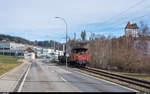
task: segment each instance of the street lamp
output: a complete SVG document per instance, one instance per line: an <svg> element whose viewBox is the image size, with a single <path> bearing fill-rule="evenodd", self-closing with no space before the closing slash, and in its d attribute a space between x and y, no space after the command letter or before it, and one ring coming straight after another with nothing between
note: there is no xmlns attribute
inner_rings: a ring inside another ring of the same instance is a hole
<svg viewBox="0 0 150 94"><path fill-rule="evenodd" d="M67 50L66 52L67 48L67 23L65 19L61 17L55 17L55 19L59 19L63 21L65 23L66 27L66 43L65 52L65 56L66 54ZM67 55L66 57L66 70L67 68Z"/></svg>

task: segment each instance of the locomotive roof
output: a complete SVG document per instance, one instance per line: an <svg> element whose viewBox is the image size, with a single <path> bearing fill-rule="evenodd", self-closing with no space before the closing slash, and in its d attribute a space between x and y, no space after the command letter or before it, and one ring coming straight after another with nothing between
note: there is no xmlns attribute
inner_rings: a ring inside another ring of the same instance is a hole
<svg viewBox="0 0 150 94"><path fill-rule="evenodd" d="M71 49L73 50L89 50L87 48L83 48L80 47L76 48Z"/></svg>

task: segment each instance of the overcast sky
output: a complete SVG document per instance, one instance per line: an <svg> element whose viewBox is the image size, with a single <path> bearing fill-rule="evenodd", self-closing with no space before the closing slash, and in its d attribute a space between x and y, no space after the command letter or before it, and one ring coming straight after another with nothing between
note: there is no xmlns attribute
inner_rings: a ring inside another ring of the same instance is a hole
<svg viewBox="0 0 150 94"><path fill-rule="evenodd" d="M143 21L145 23L149 25L150 9L150 0L137 0L0 0L0 34L6 34L15 36L19 36L30 40L53 40L60 41L60 42L64 41L65 33L65 25L62 20L54 19L55 16L57 16L65 18L68 24L68 28L69 36L72 38L74 32L76 33L78 38L80 37L79 33L80 35L81 30L85 29L87 31L87 35L89 36L91 32L98 34L101 34L115 36L119 36L124 34L124 28L127 22L129 21L139 23L139 21ZM143 17L141 17L143 15L147 15Z"/></svg>

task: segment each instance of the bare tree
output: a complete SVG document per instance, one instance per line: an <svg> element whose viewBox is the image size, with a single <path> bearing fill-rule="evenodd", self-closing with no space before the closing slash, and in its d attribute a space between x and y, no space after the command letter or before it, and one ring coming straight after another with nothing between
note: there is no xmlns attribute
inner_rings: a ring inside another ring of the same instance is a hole
<svg viewBox="0 0 150 94"><path fill-rule="evenodd" d="M150 36L150 32L148 27L146 23L145 25L141 20L140 25L140 35L146 36Z"/></svg>
<svg viewBox="0 0 150 94"><path fill-rule="evenodd" d="M88 45L88 46L90 57L91 57L90 60L89 66L103 69L107 69L116 71L133 72L137 72L150 73L150 56L144 53L146 53L148 49L147 41L149 29L148 29L147 25L144 25L144 23L141 23L141 25L140 29L141 33L139 37L137 38L133 38L132 36L128 37L122 36L118 38L112 38L111 36L107 37L106 37L103 35L96 35L93 33L92 32L89 38ZM84 32L86 31L82 31L81 34L82 41L83 40L85 40L86 33L84 36ZM72 46L73 41L70 41L70 42ZM80 42L76 40L76 43Z"/></svg>
<svg viewBox="0 0 150 94"><path fill-rule="evenodd" d="M81 32L81 36L83 42L84 41L86 40L86 31L85 30Z"/></svg>
<svg viewBox="0 0 150 94"><path fill-rule="evenodd" d="M92 32L89 38L89 40L94 40L95 36L94 32L93 34Z"/></svg>

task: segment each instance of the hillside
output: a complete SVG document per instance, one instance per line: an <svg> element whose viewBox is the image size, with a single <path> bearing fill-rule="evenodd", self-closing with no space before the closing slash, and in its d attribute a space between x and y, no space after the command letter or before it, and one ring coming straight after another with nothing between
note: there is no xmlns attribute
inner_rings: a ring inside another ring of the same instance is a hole
<svg viewBox="0 0 150 94"><path fill-rule="evenodd" d="M42 47L50 48L54 48L54 44L55 46L55 48L61 50L63 49L63 47L61 43L53 41L54 40L46 41L31 41L20 37L12 36L8 35L0 34L0 41L5 41L3 40L7 41L19 43L25 44L34 45Z"/></svg>
<svg viewBox="0 0 150 94"><path fill-rule="evenodd" d="M60 43L52 40L48 41L49 40L45 41L34 41L34 45L39 45L37 46L43 47L54 48L54 46L56 50L63 50L63 44Z"/></svg>
<svg viewBox="0 0 150 94"><path fill-rule="evenodd" d="M19 43L28 44L32 44L34 43L30 41L20 37L16 37L8 35L0 34L0 41L6 40L7 41Z"/></svg>

